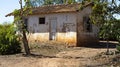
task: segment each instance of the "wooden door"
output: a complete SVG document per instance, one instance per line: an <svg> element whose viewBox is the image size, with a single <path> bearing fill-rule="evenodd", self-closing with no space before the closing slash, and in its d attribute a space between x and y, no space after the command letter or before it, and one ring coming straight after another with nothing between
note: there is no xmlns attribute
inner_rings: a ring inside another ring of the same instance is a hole
<svg viewBox="0 0 120 67"><path fill-rule="evenodd" d="M57 28L57 21L54 17L54 19L51 19L50 22L50 40L56 40L56 36Z"/></svg>

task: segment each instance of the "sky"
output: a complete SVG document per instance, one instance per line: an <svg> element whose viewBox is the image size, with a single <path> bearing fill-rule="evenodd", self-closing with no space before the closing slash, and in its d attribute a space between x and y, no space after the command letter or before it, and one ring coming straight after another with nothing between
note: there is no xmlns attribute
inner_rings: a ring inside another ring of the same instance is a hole
<svg viewBox="0 0 120 67"><path fill-rule="evenodd" d="M12 16L6 17L4 16L12 12L16 9L19 9L20 8L19 1L20 0L1 0L0 5L0 24L3 24L5 22L11 22L12 23L14 19L14 17ZM120 16L116 15L116 18L120 18Z"/></svg>
<svg viewBox="0 0 120 67"><path fill-rule="evenodd" d="M6 17L4 16L12 12L16 9L19 9L20 8L19 1L20 0L1 0L0 5L0 24L1 24L5 22L13 22L13 16L9 17Z"/></svg>

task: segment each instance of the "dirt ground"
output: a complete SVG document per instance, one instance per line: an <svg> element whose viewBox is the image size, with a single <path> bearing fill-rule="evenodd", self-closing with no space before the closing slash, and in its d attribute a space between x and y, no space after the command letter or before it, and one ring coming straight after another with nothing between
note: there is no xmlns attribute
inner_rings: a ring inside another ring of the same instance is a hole
<svg viewBox="0 0 120 67"><path fill-rule="evenodd" d="M11 55L6 55L0 56L0 67L119 67L120 63L116 62L116 61L120 61L120 60L118 60L120 55L115 55L115 50L116 52L115 45L117 44L112 42L112 45L110 42L109 49L109 55L104 54L106 53L106 47L105 42L100 43L100 45L89 47L67 47L60 43L52 42L50 43L30 44L30 48L32 55L30 56L25 56L24 53L22 53ZM117 56L117 60L116 58Z"/></svg>

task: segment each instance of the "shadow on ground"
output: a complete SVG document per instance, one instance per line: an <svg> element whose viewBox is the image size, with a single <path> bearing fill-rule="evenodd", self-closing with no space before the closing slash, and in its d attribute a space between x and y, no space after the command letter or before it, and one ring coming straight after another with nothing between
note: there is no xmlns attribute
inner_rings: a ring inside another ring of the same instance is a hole
<svg viewBox="0 0 120 67"><path fill-rule="evenodd" d="M91 45L93 46L89 45L91 46L85 46L83 47L90 48L99 48L97 49L102 48L108 48L106 47L112 48L116 48L116 45L118 45L118 42L114 41L109 41L107 44L107 41L101 41L96 45Z"/></svg>
<svg viewBox="0 0 120 67"><path fill-rule="evenodd" d="M31 53L30 55L22 54L24 57L28 57L41 58L58 58L55 56L46 56L44 55Z"/></svg>

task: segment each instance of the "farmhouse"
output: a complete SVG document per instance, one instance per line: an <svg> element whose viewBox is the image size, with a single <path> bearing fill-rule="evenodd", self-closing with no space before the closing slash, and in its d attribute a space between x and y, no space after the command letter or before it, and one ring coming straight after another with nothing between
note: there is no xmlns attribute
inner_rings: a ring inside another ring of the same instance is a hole
<svg viewBox="0 0 120 67"><path fill-rule="evenodd" d="M55 41L59 42L68 43L70 47L71 46L82 46L95 44L98 40L97 36L98 30L98 28L90 22L90 21L89 17L92 11L92 9L93 3L87 3L84 5L82 11L80 8L81 4L80 3L76 3L74 4L67 4L49 5L37 7L32 8L32 14L29 15L24 18L25 24L27 25L27 29L29 32L28 38L29 42L33 42L50 41ZM6 15L8 16L11 14Z"/></svg>

